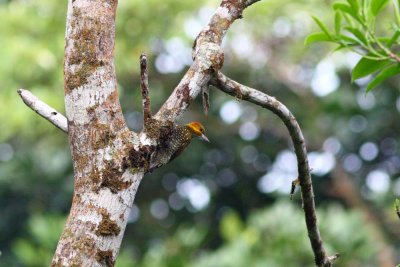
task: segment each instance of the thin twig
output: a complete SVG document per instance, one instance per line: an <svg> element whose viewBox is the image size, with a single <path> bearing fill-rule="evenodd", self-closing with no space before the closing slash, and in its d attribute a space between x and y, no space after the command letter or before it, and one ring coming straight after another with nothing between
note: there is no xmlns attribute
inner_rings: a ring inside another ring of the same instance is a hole
<svg viewBox="0 0 400 267"><path fill-rule="evenodd" d="M336 255L330 256L328 258L330 262L332 262L339 258L340 256L340 254L338 253L334 254Z"/></svg>
<svg viewBox="0 0 400 267"><path fill-rule="evenodd" d="M325 267L332 266L332 260L337 258L336 257L332 258L328 257L324 248L317 224L316 210L314 200L313 190L304 137L303 136L300 127L295 118L285 105L284 105L273 97L270 96L255 89L250 88L230 79L220 72L219 72L211 79L210 83L219 89L237 98L245 100L270 110L278 116L283 121L289 132L295 149L295 153L297 157L298 165L299 180L303 201L306 223L309 237L314 254L316 265Z"/></svg>
<svg viewBox="0 0 400 267"><path fill-rule="evenodd" d="M29 91L24 89L18 89L17 91L20 96L25 104L41 116L46 119L58 128L62 130L63 132L68 133L68 129L67 118L57 111L38 98Z"/></svg>
<svg viewBox="0 0 400 267"><path fill-rule="evenodd" d="M246 8L247 7L261 0L246 0L245 3Z"/></svg>
<svg viewBox="0 0 400 267"><path fill-rule="evenodd" d="M290 200L293 200L293 198L295 191L296 187L299 183L299 179L297 177L296 179L292 181L290 193Z"/></svg>
<svg viewBox="0 0 400 267"><path fill-rule="evenodd" d="M204 85L202 89L202 96L203 108L205 115L208 115L209 108L210 108L209 91L209 87L208 85Z"/></svg>
<svg viewBox="0 0 400 267"><path fill-rule="evenodd" d="M144 123L146 126L146 122L152 117L151 110L151 106L149 94L148 74L147 63L147 58L145 54L143 52L140 57L140 68L141 72L140 81L142 95L143 101L143 115Z"/></svg>

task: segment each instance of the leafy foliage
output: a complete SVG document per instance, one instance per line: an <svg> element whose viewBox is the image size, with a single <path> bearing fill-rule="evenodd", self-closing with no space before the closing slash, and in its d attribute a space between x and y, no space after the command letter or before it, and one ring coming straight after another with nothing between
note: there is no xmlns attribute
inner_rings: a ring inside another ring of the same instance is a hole
<svg viewBox="0 0 400 267"><path fill-rule="evenodd" d="M335 51L340 50L345 48L357 53L362 56L354 68L352 74L352 81L359 79L371 74L375 76L369 83L366 89L367 93L387 79L400 73L400 56L395 51L399 49L400 23L400 9L398 1L391 1L394 15L393 22L391 24L391 33L385 33L388 37L377 37L379 36L375 28L377 18L390 1L388 0L347 0L345 1L337 1L332 4L332 8L335 14L334 23L335 30L331 32L328 28L321 20L316 17L312 17L316 23L323 32L311 33L305 40L305 44L309 44L317 42L331 42L338 45Z"/></svg>
<svg viewBox="0 0 400 267"><path fill-rule="evenodd" d="M276 202L272 207L253 212L245 223L234 210L226 211L220 221L219 230L225 241L225 245L214 251L203 251L198 255L197 247L204 239L205 229L199 226L181 228L170 238L153 246L135 266L146 267L154 266L167 267L182 267L186 266L195 267L207 267L278 266L290 266L294 264L298 266L309 266L314 259L309 247L302 211L287 201ZM338 251L343 252L340 259L335 266L377 266L374 260L377 250L370 246L374 239L370 234L371 229L363 223L362 216L357 212L348 212L337 206L333 206L328 209L318 212L321 219L321 230L326 239L325 245L332 251ZM127 265L117 261L117 266L121 267L133 265ZM351 255L345 252L352 251Z"/></svg>

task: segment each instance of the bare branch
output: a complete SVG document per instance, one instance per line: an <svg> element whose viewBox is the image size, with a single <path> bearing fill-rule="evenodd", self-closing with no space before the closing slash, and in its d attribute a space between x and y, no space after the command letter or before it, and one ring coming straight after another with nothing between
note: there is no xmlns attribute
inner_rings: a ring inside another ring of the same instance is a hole
<svg viewBox="0 0 400 267"><path fill-rule="evenodd" d="M247 7L261 0L246 0L245 3L246 8Z"/></svg>
<svg viewBox="0 0 400 267"><path fill-rule="evenodd" d="M141 90L143 101L143 115L144 123L146 126L146 122L150 119L151 119L151 106L149 94L148 74L147 63L147 58L145 54L143 52L140 57L140 67L141 73L140 80Z"/></svg>
<svg viewBox="0 0 400 267"><path fill-rule="evenodd" d="M202 96L203 108L205 115L208 115L209 108L210 108L209 91L209 86L207 85L202 88Z"/></svg>
<svg viewBox="0 0 400 267"><path fill-rule="evenodd" d="M308 234L314 254L316 265L325 267L332 266L332 260L337 257L332 258L328 257L324 248L317 224L316 209L315 210L314 196L309 166L307 156L305 141L300 128L295 118L285 105L284 105L273 97L270 96L255 89L250 88L230 79L220 72L218 72L210 82L213 85L226 93L236 97L253 103L262 107L270 110L278 116L283 121L289 132L295 149L295 153L297 157L298 164L299 182L300 183L306 222Z"/></svg>
<svg viewBox="0 0 400 267"><path fill-rule="evenodd" d="M62 130L63 132L68 133L67 118L53 108L48 105L42 101L29 91L24 89L18 89L17 91L20 96L25 104L34 111L41 116L46 119L58 128Z"/></svg>
<svg viewBox="0 0 400 267"><path fill-rule="evenodd" d="M223 0L208 24L200 33L194 42L193 51L194 62L173 92L154 117L160 119L174 121L185 111L191 102L200 92L203 87L207 85L213 73L221 68L223 64L224 56L221 47L222 40L225 34L233 22L237 19L241 18L243 10L247 7L244 0Z"/></svg>

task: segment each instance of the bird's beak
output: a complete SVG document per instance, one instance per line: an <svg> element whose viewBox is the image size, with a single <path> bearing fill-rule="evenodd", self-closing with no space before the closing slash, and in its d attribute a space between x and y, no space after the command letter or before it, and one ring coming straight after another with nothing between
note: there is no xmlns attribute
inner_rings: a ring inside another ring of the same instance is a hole
<svg viewBox="0 0 400 267"><path fill-rule="evenodd" d="M199 137L202 139L208 142L210 142L208 138L203 134Z"/></svg>

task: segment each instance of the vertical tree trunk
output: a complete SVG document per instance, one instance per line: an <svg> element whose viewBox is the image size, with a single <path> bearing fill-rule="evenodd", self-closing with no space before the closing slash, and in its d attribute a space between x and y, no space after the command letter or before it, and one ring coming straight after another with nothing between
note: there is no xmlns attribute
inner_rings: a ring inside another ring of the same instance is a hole
<svg viewBox="0 0 400 267"><path fill-rule="evenodd" d="M64 73L65 77L64 83L66 115L68 120L68 132L73 161L75 184L73 200L71 210L65 227L52 262L52 266L113 266L123 235L134 196L144 172L137 169L129 172L122 163L125 152L133 147L134 143L138 145L138 138L130 133L125 124L118 98L117 85L115 76L114 57L115 15L118 1L106 0L68 0Z"/></svg>

